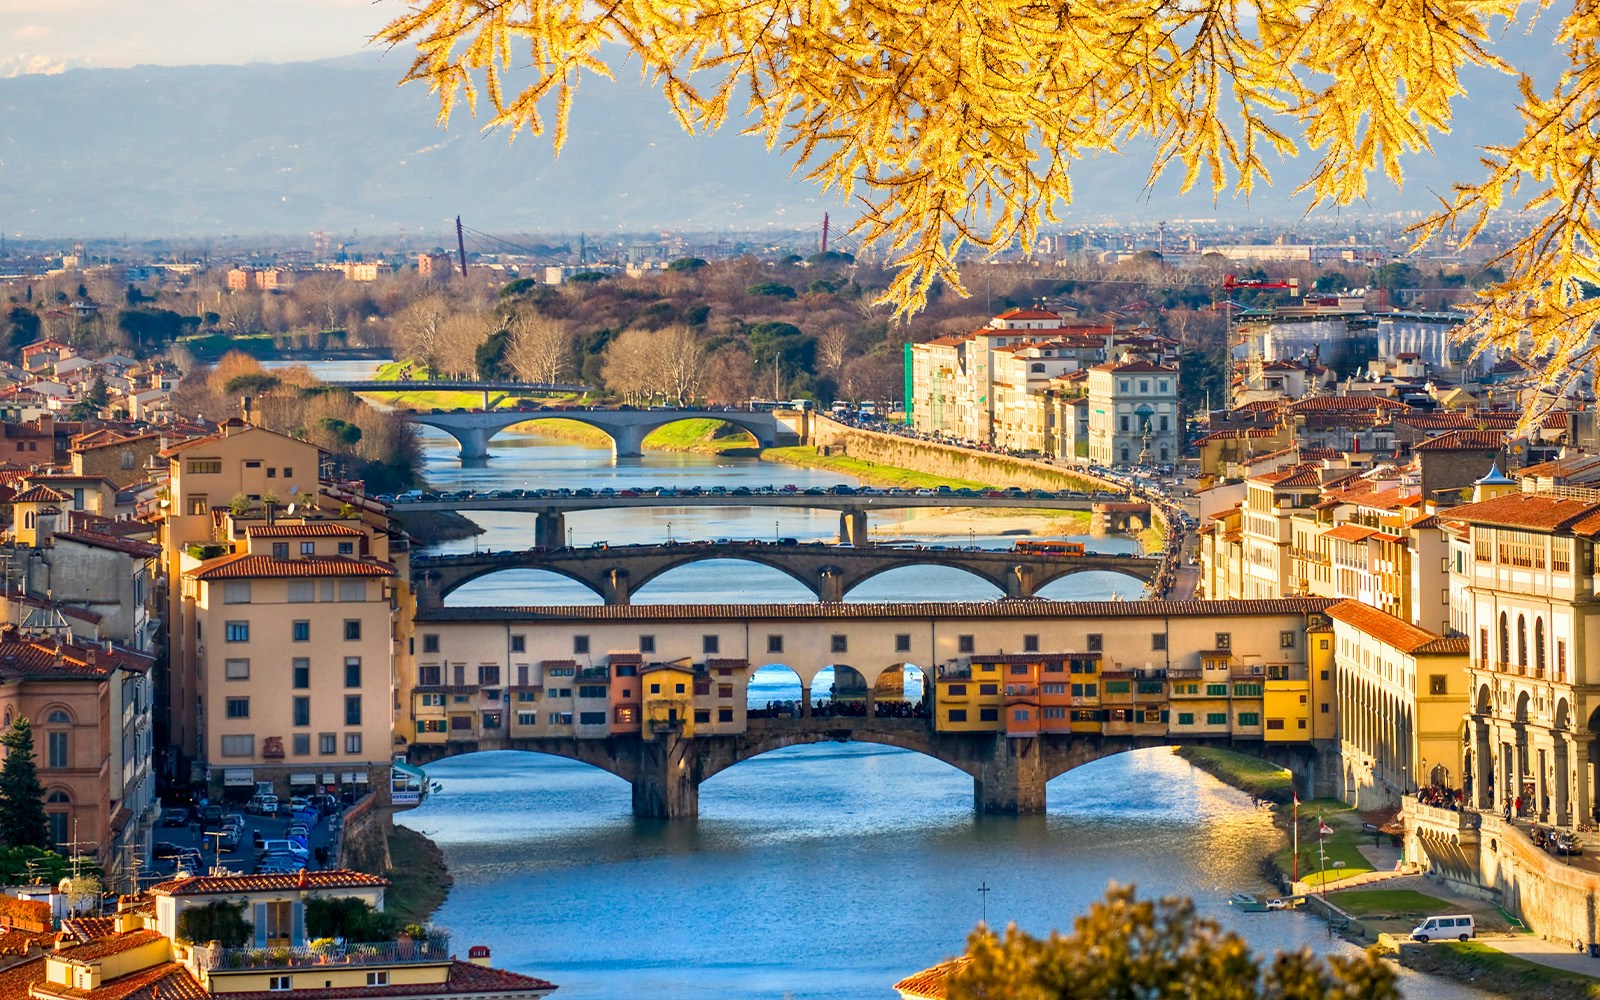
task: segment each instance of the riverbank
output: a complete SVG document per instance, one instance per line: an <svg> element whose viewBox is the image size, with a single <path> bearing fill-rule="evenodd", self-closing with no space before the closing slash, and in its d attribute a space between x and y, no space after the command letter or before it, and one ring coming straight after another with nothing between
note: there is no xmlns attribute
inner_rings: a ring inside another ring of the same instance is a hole
<svg viewBox="0 0 1600 1000"><path fill-rule="evenodd" d="M385 893L385 910L396 915L404 923L425 923L446 899L454 882L440 848L422 833L408 827L395 825L389 833L389 846L392 868L386 875L391 883Z"/></svg>

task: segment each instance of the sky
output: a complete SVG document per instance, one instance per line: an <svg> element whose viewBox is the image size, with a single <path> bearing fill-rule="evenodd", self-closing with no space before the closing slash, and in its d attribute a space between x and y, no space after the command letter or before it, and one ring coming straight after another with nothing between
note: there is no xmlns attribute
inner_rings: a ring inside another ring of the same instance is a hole
<svg viewBox="0 0 1600 1000"><path fill-rule="evenodd" d="M67 68L295 61L339 56L361 51L375 32L407 8L401 0L0 0L0 77L23 72L58 72Z"/></svg>

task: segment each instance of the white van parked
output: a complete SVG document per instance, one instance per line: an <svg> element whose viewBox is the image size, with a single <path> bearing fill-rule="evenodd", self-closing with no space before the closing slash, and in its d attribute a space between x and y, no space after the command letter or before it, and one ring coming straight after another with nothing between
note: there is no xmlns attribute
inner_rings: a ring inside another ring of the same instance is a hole
<svg viewBox="0 0 1600 1000"><path fill-rule="evenodd" d="M1476 936L1474 916L1462 914L1430 917L1412 930L1411 935L1413 940L1425 943L1432 939L1447 939L1454 938L1464 942Z"/></svg>

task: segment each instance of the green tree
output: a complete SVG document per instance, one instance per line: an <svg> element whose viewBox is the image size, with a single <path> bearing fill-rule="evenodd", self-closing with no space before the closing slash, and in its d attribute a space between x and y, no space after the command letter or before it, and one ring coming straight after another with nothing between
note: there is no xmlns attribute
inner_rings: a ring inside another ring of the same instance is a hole
<svg viewBox="0 0 1600 1000"><path fill-rule="evenodd" d="M0 746L5 750L5 761L0 767L0 842L7 847L29 847L48 849L52 844L44 807L44 791L38 779L30 722L24 717L18 717L0 739Z"/></svg>
<svg viewBox="0 0 1600 1000"><path fill-rule="evenodd" d="M1222 930L1216 922L1197 916L1191 900L1174 898L1153 902L1136 899L1133 887L1115 887L1075 921L1072 935L1053 933L1046 939L1035 938L1010 926L1002 938L981 925L969 938L966 964L950 973L947 992L951 1000L1064 1000L1087 997L1150 998L1202 998L1219 1000L1401 1000L1394 974L1375 954L1319 959L1306 950L1279 953L1265 966L1240 936Z"/></svg>
<svg viewBox="0 0 1600 1000"><path fill-rule="evenodd" d="M706 260L696 257L687 257L674 260L668 264L667 269L676 272L695 272L709 264Z"/></svg>
<svg viewBox="0 0 1600 1000"><path fill-rule="evenodd" d="M246 903L220 900L205 905L186 907L179 916L176 935L180 941L198 944L205 944L214 941L224 947L242 947L248 942L253 925L244 918Z"/></svg>

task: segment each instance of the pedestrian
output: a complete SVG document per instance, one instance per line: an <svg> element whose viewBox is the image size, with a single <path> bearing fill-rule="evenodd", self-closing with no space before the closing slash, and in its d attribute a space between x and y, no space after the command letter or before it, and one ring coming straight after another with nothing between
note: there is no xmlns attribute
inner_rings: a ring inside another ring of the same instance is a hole
<svg viewBox="0 0 1600 1000"><path fill-rule="evenodd" d="M1523 798L1519 795L1514 798L1513 811L1515 816L1520 816L1523 810Z"/></svg>

